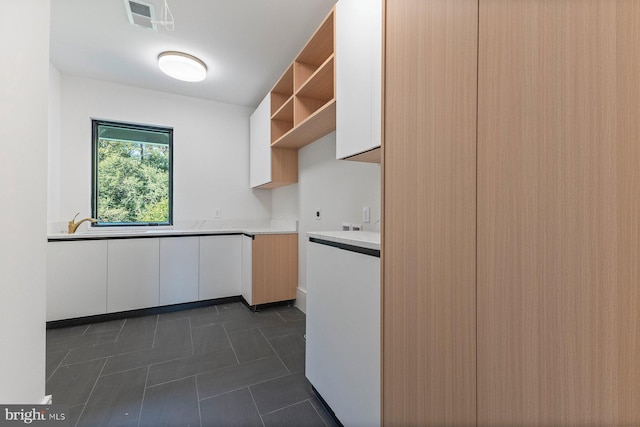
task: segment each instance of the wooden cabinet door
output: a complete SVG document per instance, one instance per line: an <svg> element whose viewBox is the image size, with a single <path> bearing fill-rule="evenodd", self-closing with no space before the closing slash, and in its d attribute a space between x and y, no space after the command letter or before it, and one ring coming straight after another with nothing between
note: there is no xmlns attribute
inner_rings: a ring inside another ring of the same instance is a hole
<svg viewBox="0 0 640 427"><path fill-rule="evenodd" d="M277 234L275 235L256 235L252 245L252 287L251 304L256 305L274 302L292 300L296 299L296 293L298 274L298 258L297 254L298 234Z"/></svg>
<svg viewBox="0 0 640 427"><path fill-rule="evenodd" d="M482 426L533 426L640 425L640 154L640 1L519 0L481 0L479 14L478 181L477 267L478 271L478 424Z"/></svg>
<svg viewBox="0 0 640 427"><path fill-rule="evenodd" d="M477 34L477 0L386 0L386 29L384 173L383 277L383 424L390 426L472 426L476 420L475 225Z"/></svg>

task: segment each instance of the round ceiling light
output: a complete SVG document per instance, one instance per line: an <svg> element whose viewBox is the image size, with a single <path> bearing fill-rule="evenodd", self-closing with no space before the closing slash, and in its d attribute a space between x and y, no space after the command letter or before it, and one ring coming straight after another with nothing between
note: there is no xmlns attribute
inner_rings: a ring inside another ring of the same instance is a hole
<svg viewBox="0 0 640 427"><path fill-rule="evenodd" d="M191 55L185 53L173 51L167 51L161 53L158 57L158 63L160 70L169 76L183 81L192 82L196 82L204 80L207 72L207 68L203 61Z"/></svg>

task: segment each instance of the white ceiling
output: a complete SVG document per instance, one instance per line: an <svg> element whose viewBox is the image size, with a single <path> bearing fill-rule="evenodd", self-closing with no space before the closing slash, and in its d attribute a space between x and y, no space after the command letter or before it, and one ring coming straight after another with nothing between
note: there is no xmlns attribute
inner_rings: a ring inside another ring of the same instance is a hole
<svg viewBox="0 0 640 427"><path fill-rule="evenodd" d="M255 107L275 83L330 10L336 0L167 0L175 19L175 30L171 32L159 28L157 32L129 24L123 0L51 0L51 61L62 74L74 75L199 98ZM157 66L157 57L160 52L169 50L181 51L197 56L207 64L209 71L205 82L189 83L175 80L161 73ZM158 18L162 9L163 0L145 0L154 4Z"/></svg>

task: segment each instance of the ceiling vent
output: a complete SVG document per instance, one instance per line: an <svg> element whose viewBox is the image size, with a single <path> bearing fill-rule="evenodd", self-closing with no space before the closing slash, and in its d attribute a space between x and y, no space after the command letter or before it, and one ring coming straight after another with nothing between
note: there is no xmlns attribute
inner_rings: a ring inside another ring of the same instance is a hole
<svg viewBox="0 0 640 427"><path fill-rule="evenodd" d="M137 25L148 29L157 30L155 19L155 12L153 4L138 0L124 0L125 5L129 22L133 25Z"/></svg>

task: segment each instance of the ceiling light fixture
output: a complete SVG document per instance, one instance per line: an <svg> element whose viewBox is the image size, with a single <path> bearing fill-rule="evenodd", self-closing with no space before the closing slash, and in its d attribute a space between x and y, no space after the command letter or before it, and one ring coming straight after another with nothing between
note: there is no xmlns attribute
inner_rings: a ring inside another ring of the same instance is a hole
<svg viewBox="0 0 640 427"><path fill-rule="evenodd" d="M158 57L158 63L160 70L169 76L183 81L192 82L197 82L205 79L207 72L207 67L204 62L194 56L185 53L173 51L167 51L161 53Z"/></svg>

